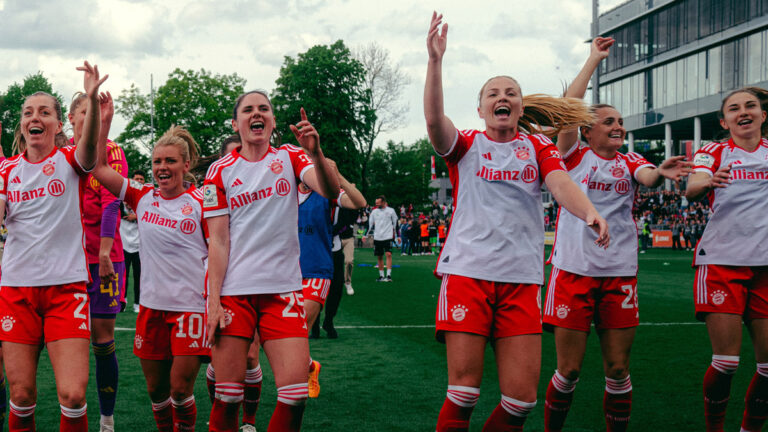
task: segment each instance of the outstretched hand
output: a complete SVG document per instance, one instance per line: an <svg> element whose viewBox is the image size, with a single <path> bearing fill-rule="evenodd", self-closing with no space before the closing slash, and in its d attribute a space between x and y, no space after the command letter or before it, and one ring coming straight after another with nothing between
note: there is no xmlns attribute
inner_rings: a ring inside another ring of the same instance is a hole
<svg viewBox="0 0 768 432"><path fill-rule="evenodd" d="M99 87L108 78L108 74L101 77L100 76L97 65L91 65L85 60L83 66L75 68L79 71L84 72L84 89L87 95L91 98L98 97Z"/></svg>
<svg viewBox="0 0 768 432"><path fill-rule="evenodd" d="M689 175L692 171L693 164L690 162L685 160L685 156L679 156L671 157L663 161L661 165L658 168L661 175L666 178L676 182Z"/></svg>
<svg viewBox="0 0 768 432"><path fill-rule="evenodd" d="M306 113L303 107L300 109L301 115L301 121L294 125L290 125L291 130L295 136L298 142L308 155L315 155L319 149L319 134L312 124L308 121Z"/></svg>
<svg viewBox="0 0 768 432"><path fill-rule="evenodd" d="M590 52L590 57L596 58L600 60L607 58L610 52L610 47L615 43L615 39L608 37L595 37L591 43Z"/></svg>
<svg viewBox="0 0 768 432"><path fill-rule="evenodd" d="M112 120L115 112L113 100L109 92L102 92L99 96L100 118L102 125L111 125Z"/></svg>
<svg viewBox="0 0 768 432"><path fill-rule="evenodd" d="M440 31L440 26L443 17L442 14L437 15L437 12L433 12L427 39L427 46L430 60L441 60L446 50L447 44L448 23L442 25L442 31Z"/></svg>

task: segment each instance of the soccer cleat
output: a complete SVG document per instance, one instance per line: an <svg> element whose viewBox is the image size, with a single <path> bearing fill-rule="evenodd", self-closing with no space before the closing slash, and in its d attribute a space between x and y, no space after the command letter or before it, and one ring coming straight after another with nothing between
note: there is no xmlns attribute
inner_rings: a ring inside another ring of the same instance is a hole
<svg viewBox="0 0 768 432"><path fill-rule="evenodd" d="M114 432L114 421L112 416L102 416L100 422L100 427L99 431L102 432Z"/></svg>
<svg viewBox="0 0 768 432"><path fill-rule="evenodd" d="M320 363L314 360L312 362L313 367L309 373L308 388L308 394L310 398L317 398L320 392L319 375L321 367Z"/></svg>
<svg viewBox="0 0 768 432"><path fill-rule="evenodd" d="M243 424L239 430L242 432L257 432L257 431L254 425L249 424L245 423L247 424Z"/></svg>
<svg viewBox="0 0 768 432"><path fill-rule="evenodd" d="M386 280L386 278L382 276L381 276L376 279L376 282L385 282Z"/></svg>
<svg viewBox="0 0 768 432"><path fill-rule="evenodd" d="M355 292L351 284L345 284L346 290L347 295L354 295Z"/></svg>
<svg viewBox="0 0 768 432"><path fill-rule="evenodd" d="M386 276L385 281L388 282L392 282L392 277L390 276Z"/></svg>

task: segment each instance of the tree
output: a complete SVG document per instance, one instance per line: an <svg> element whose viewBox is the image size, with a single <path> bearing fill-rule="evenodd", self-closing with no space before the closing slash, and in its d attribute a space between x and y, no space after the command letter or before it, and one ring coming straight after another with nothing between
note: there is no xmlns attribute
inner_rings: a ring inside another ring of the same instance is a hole
<svg viewBox="0 0 768 432"><path fill-rule="evenodd" d="M365 133L356 136L356 144L361 155L362 177L361 181L363 194L367 192L367 169L374 143L380 133L396 129L402 125L409 109L408 105L399 100L403 91L410 83L410 78L400 70L399 65L394 65L390 62L388 50L373 42L356 50L355 57L364 67L366 71L365 88L370 92L369 107L375 114L375 123Z"/></svg>
<svg viewBox="0 0 768 432"><path fill-rule="evenodd" d="M43 91L54 96L59 100L62 110L62 121L66 124L66 114L67 108L64 103L62 96L55 92L50 82L44 76L41 71L35 74L27 75L21 84L15 83L9 86L5 94L0 95L0 122L2 122L2 129L0 132L0 137L4 154L8 156L12 155L12 148L13 134L15 129L19 124L21 116L21 108L26 98L30 95L39 91Z"/></svg>
<svg viewBox="0 0 768 432"><path fill-rule="evenodd" d="M174 124L184 126L200 145L201 155L208 155L218 152L218 145L223 138L232 133L231 125L232 111L236 98L244 92L245 80L236 74L226 75L213 74L203 69L196 71L191 70L183 71L178 68L169 74L168 80L158 88L154 101L155 117L155 140ZM129 121L124 131L116 140L123 144L132 144L138 149L150 151L154 145L150 123L150 99L148 95L143 95L138 88L132 85L129 89L123 91L116 101L118 106L117 112Z"/></svg>
<svg viewBox="0 0 768 432"><path fill-rule="evenodd" d="M369 202L373 201L373 197L384 194L393 206L412 203L417 206L430 202L430 196L435 190L429 186L430 178L430 158L433 153L431 144L425 137L408 146L402 143L396 144L389 140L386 149L376 148L371 152L369 177L370 185L369 192L367 196Z"/></svg>
<svg viewBox="0 0 768 432"><path fill-rule="evenodd" d="M340 170L350 181L359 182L361 175L359 152L355 143L359 136L369 135L375 118L370 102L370 92L365 89L365 70L362 64L353 58L348 48L340 40L329 46L323 45L314 46L304 53L300 53L296 59L286 55L272 99L279 132L291 142L293 137L287 125L297 123L300 118L300 108L304 107L309 120L317 128L324 154L336 160Z"/></svg>

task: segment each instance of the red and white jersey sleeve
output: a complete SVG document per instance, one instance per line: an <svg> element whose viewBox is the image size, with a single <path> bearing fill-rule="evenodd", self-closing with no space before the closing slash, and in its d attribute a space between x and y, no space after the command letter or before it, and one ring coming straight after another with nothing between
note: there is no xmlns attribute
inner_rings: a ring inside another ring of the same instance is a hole
<svg viewBox="0 0 768 432"><path fill-rule="evenodd" d="M605 250L594 244L597 234L580 219L561 206L558 215L555 242L550 259L553 265L568 272L591 277L608 277L635 276L637 272L637 258L638 242L636 225L632 216L634 197L638 184L636 175L642 168L656 168L642 156L633 152L626 154L617 153L613 159L602 158L586 146L577 146L566 154L565 161L572 179L581 189L609 224L611 237L611 246Z"/></svg>
<svg viewBox="0 0 768 432"><path fill-rule="evenodd" d="M3 275L2 282L3 286L42 286L89 281L85 250L81 202L85 184L85 173L75 156L75 147L70 146L62 149L55 148L48 156L38 163L31 163L21 154L8 159L0 164L0 200L6 201L6 217L5 222L8 232L2 263Z"/></svg>
<svg viewBox="0 0 768 432"><path fill-rule="evenodd" d="M230 247L229 261L221 292L222 296L271 293L279 293L301 289L301 274L299 266L298 213L297 185L313 164L303 150L294 146L284 145L278 149L270 147L261 160L252 162L245 159L235 150L210 166L206 177L204 187L204 216L208 218L229 214Z"/></svg>
<svg viewBox="0 0 768 432"><path fill-rule="evenodd" d="M451 227L437 264L436 275L452 274L492 281L515 283L543 283L544 223L541 199L541 182L550 172L566 169L557 149L546 136L518 134L511 142L500 143L492 141L483 131L459 131L453 147L442 157L447 161L455 206Z"/></svg>
<svg viewBox="0 0 768 432"><path fill-rule="evenodd" d="M711 175L721 166L731 166L730 183L727 187L714 189L709 195L712 213L694 254L694 265L711 264L742 266L763 266L768 265L768 198L768 140L762 139L755 151L749 152L738 146L731 140L724 143L713 143L701 148L694 157L694 172L706 172Z"/></svg>
<svg viewBox="0 0 768 432"><path fill-rule="evenodd" d="M134 181L125 179L119 197L136 211L139 236L139 254L142 265L141 280L141 305L152 309L182 312L204 312L205 308L203 295L205 286L205 276L207 256L207 227L203 218L202 191L192 186L179 196L167 199L151 184L142 185Z"/></svg>

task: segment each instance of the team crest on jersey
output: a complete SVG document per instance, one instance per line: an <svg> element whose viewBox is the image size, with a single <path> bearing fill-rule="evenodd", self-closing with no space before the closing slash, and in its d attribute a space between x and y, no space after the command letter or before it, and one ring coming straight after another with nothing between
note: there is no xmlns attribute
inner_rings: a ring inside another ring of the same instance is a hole
<svg viewBox="0 0 768 432"><path fill-rule="evenodd" d="M451 308L451 315L453 320L459 322L463 321L466 317L467 311L468 313L468 308L465 306L460 304Z"/></svg>
<svg viewBox="0 0 768 432"><path fill-rule="evenodd" d="M565 319L568 315L570 311L570 309L567 305L561 304L556 307L556 316L560 319Z"/></svg>
<svg viewBox="0 0 768 432"><path fill-rule="evenodd" d="M11 331L13 327L16 320L11 316L6 315L2 318L1 322L2 330L6 332L7 332Z"/></svg>
<svg viewBox="0 0 768 432"><path fill-rule="evenodd" d="M714 167L715 160L713 156L709 154L705 153L697 153L694 159L694 166L704 166L710 168Z"/></svg>
<svg viewBox="0 0 768 432"><path fill-rule="evenodd" d="M719 290L715 290L711 295L711 300L713 304L718 306L723 304L728 294L726 292Z"/></svg>
<svg viewBox="0 0 768 432"><path fill-rule="evenodd" d="M143 340L142 336L136 334L134 343L136 348L139 350L142 348L143 344Z"/></svg>
<svg viewBox="0 0 768 432"><path fill-rule="evenodd" d="M214 207L217 205L216 186L212 184L208 184L203 186L203 203L206 208L210 207Z"/></svg>
<svg viewBox="0 0 768 432"><path fill-rule="evenodd" d="M524 161L529 159L530 155L530 154L527 148L521 147L516 149L515 154L517 158Z"/></svg>
<svg viewBox="0 0 768 432"><path fill-rule="evenodd" d="M182 215L186 215L184 216L191 214L193 211L193 207L189 204L188 203L184 205L181 210Z"/></svg>
<svg viewBox="0 0 768 432"><path fill-rule="evenodd" d="M612 176L616 178L620 178L624 177L625 172L623 167L619 166L616 166L612 168L611 172Z"/></svg>
<svg viewBox="0 0 768 432"><path fill-rule="evenodd" d="M276 159L271 162L270 167L271 171L275 174L281 174L283 170L283 165L281 160L277 159Z"/></svg>
<svg viewBox="0 0 768 432"><path fill-rule="evenodd" d="M43 166L42 171L45 175L49 176L53 175L55 171L55 167L54 164L49 162Z"/></svg>
<svg viewBox="0 0 768 432"><path fill-rule="evenodd" d="M235 315L235 314L232 310L228 309L224 309L224 321L227 326L231 324Z"/></svg>

